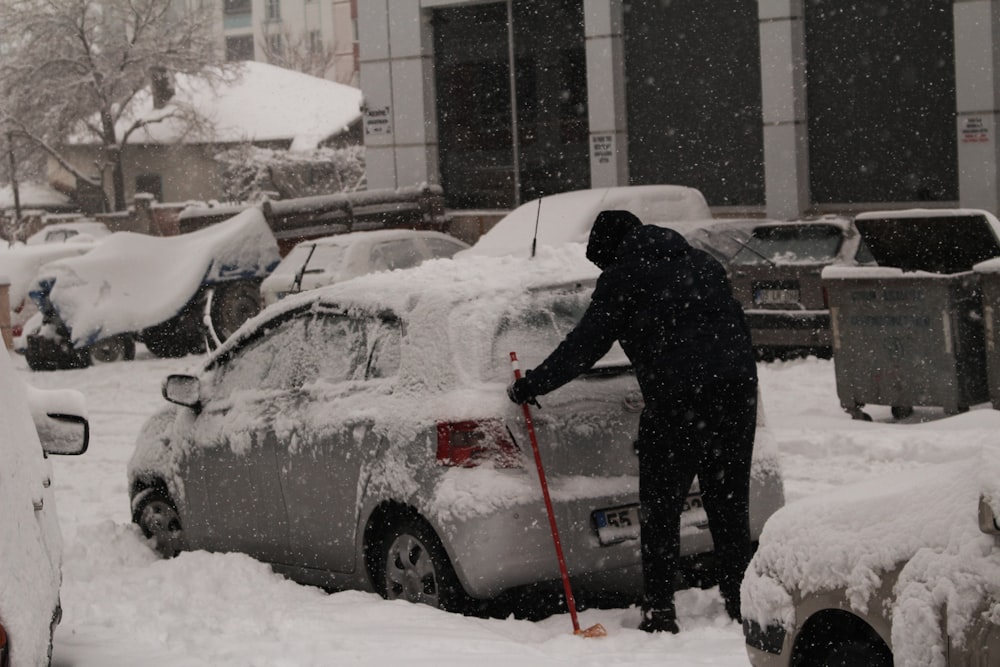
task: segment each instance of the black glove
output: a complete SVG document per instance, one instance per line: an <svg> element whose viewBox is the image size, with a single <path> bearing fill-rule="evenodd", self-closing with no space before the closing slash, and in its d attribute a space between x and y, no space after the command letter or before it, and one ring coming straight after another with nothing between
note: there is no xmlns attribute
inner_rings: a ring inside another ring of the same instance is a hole
<svg viewBox="0 0 1000 667"><path fill-rule="evenodd" d="M507 389L507 394L511 401L517 404L523 404L527 403L539 407L531 388L527 378L523 377L512 382Z"/></svg>

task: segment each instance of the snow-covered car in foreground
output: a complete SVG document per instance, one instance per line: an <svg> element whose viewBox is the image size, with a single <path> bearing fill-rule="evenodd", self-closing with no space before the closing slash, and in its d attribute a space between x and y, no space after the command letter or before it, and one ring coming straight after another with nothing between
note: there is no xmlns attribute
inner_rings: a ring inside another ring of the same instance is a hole
<svg viewBox="0 0 1000 667"><path fill-rule="evenodd" d="M398 229L361 231L302 241L293 248L260 286L263 304L267 306L290 294L332 284L375 271L411 268L428 259L450 257L469 246L465 243L444 233L434 231Z"/></svg>
<svg viewBox="0 0 1000 667"><path fill-rule="evenodd" d="M87 448L89 435L82 395L74 391L44 391L25 386L15 375L9 355L0 354L0 519L0 664L4 667L44 667L50 661L52 634L61 617L59 593L61 578L62 541L51 482L51 468L45 457L50 454L82 454Z"/></svg>
<svg viewBox="0 0 1000 667"><path fill-rule="evenodd" d="M745 576L742 592L744 627L750 661L755 667L800 665L921 666L997 665L1000 658L1000 480L1000 447L989 445L977 456L888 476L796 502L773 515L763 532L758 550ZM958 419L990 419L1000 429L1000 414L982 410Z"/></svg>
<svg viewBox="0 0 1000 667"><path fill-rule="evenodd" d="M410 270L372 274L284 299L246 324L193 375L172 375L164 381L164 396L173 403L152 417L141 430L128 471L133 518L161 554L198 549L245 552L299 581L334 588L355 588L460 611L523 586L560 580L558 567L520 409L509 401L504 390L512 378L509 354L513 350L528 369L542 360L584 312L596 272L577 245L559 250L543 249L536 261L508 257L434 261ZM545 397L534 418L570 573L580 593L636 595L641 585L638 533L638 465L633 445L642 404L637 381L620 348L615 348L591 372ZM753 471L750 515L754 537L784 499L773 443L762 428ZM711 540L696 486L683 519L683 553L692 565L710 560Z"/></svg>
<svg viewBox="0 0 1000 667"><path fill-rule="evenodd" d="M225 339L260 308L259 286L261 281L280 261L277 243L259 208L251 208L231 219L198 231L171 237L157 237L127 232L111 234L87 255L51 262L40 269L30 295L41 311L40 321L27 332L26 359L33 370L86 366L92 362L134 358L136 340L143 342L154 355L171 357L203 352L209 346Z"/></svg>

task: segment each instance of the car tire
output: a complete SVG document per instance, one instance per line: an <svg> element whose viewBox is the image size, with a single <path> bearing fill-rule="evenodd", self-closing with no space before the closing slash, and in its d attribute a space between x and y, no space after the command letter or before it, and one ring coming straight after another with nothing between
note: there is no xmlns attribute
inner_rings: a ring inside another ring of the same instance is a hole
<svg viewBox="0 0 1000 667"><path fill-rule="evenodd" d="M135 357L135 340L130 334L122 334L100 340L88 347L86 352L89 356L89 363L95 365L120 361L132 361Z"/></svg>
<svg viewBox="0 0 1000 667"><path fill-rule="evenodd" d="M136 508L133 520L140 528L147 539L151 540L153 549L164 558L172 558L186 548L183 529L179 513L173 500L165 493L157 489L151 489L142 499Z"/></svg>
<svg viewBox="0 0 1000 667"><path fill-rule="evenodd" d="M151 353L160 358L179 358L191 354L201 354L206 351L205 328L201 321L204 306L201 293L198 294L178 314L166 321L143 330L142 340Z"/></svg>
<svg viewBox="0 0 1000 667"><path fill-rule="evenodd" d="M876 644L870 641L863 639L852 638L831 644L823 651L815 651L811 660L801 663L817 667L891 667L893 663L892 655L882 643Z"/></svg>
<svg viewBox="0 0 1000 667"><path fill-rule="evenodd" d="M212 329L209 336L210 343L216 340L222 342L228 338L246 321L260 312L261 302L259 283L255 281L239 280L216 285L210 299L209 322Z"/></svg>
<svg viewBox="0 0 1000 667"><path fill-rule="evenodd" d="M891 413L894 419L899 420L905 419L911 416L914 412L914 408L911 406L891 406Z"/></svg>
<svg viewBox="0 0 1000 667"><path fill-rule="evenodd" d="M440 540L428 524L419 518L409 517L400 520L382 534L378 551L379 559L374 572L376 591L387 600L403 599L411 602L427 604L443 610L460 612L464 610L467 598Z"/></svg>

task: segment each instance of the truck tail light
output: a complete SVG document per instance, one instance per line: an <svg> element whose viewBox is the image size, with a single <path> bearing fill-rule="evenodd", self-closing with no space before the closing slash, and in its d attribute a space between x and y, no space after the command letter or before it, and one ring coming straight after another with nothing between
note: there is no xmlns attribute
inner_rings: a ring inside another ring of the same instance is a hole
<svg viewBox="0 0 1000 667"><path fill-rule="evenodd" d="M522 467L519 449L501 420L495 419L478 421L437 422L437 460L440 465L466 467L474 467L490 461L494 462L497 467L508 468Z"/></svg>

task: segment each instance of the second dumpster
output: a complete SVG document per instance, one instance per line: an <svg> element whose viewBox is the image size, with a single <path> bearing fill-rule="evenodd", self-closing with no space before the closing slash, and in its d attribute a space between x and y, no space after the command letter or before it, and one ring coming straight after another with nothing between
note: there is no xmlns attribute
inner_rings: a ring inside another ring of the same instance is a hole
<svg viewBox="0 0 1000 667"><path fill-rule="evenodd" d="M868 404L891 406L892 415L899 420L911 414L914 406L940 406L950 415L989 399L986 371L982 298L973 265L1000 255L1000 222L990 213L979 210L917 210L865 212L855 217L855 224L876 262L877 267L829 267L822 275L830 306L837 393L842 407L856 419L870 419L863 409Z"/></svg>

